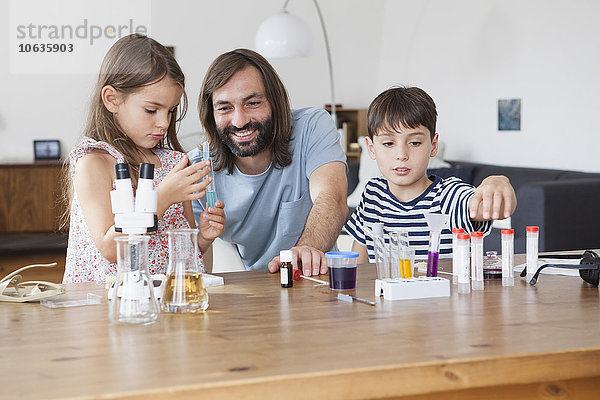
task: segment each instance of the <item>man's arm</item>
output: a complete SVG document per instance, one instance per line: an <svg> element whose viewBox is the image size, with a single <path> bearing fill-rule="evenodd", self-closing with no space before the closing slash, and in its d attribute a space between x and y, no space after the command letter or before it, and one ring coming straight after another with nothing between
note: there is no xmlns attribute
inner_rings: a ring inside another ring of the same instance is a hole
<svg viewBox="0 0 600 400"><path fill-rule="evenodd" d="M304 275L327 273L327 265L324 253L332 248L348 215L347 200L347 186L346 167L344 163L336 161L327 163L315 169L309 178L310 193L313 205L307 219L303 232L296 245L293 249L293 259L292 264L296 269L301 262ZM279 258L275 257L268 265L270 272L276 272L280 265Z"/></svg>

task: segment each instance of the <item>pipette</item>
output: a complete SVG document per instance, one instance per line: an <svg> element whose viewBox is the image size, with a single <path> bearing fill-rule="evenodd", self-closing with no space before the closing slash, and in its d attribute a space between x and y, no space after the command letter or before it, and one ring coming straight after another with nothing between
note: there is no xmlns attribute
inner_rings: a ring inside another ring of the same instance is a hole
<svg viewBox="0 0 600 400"><path fill-rule="evenodd" d="M320 284L319 286L322 285L329 285L329 282L324 281L319 279L313 278L303 275L302 276L302 271L299 269L295 269L293 275L294 282L295 281L299 281L301 277L302 278L316 282Z"/></svg>
<svg viewBox="0 0 600 400"><path fill-rule="evenodd" d="M215 207L216 197L216 193L214 183L214 177L212 161L210 157L210 150L208 141L205 141L202 146L202 157L203 161L209 161L210 163L209 168L210 166L210 171L208 175L205 179L210 177L211 181L206 188L206 207Z"/></svg>
<svg viewBox="0 0 600 400"><path fill-rule="evenodd" d="M376 306L375 302L364 299L351 295L340 293L339 292L337 297L339 301L340 300L345 301L350 303L354 300L364 303L369 305Z"/></svg>

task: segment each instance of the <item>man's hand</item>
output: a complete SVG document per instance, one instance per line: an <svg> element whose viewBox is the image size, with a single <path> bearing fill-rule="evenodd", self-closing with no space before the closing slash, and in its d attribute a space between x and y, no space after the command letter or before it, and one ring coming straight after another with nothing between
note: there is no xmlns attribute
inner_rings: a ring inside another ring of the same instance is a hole
<svg viewBox="0 0 600 400"><path fill-rule="evenodd" d="M484 179L478 187L469 202L469 215L471 220L482 221L493 219L504 219L510 217L516 208L517 202L514 190L507 177L499 175L497 176L490 176Z"/></svg>
<svg viewBox="0 0 600 400"><path fill-rule="evenodd" d="M295 246L290 249L293 255L292 260L292 265L294 269L302 269L303 275L307 276L325 274L328 272L327 262L324 253L317 249L307 246ZM278 256L275 256L268 265L268 268L271 273L275 273L279 270L281 263Z"/></svg>

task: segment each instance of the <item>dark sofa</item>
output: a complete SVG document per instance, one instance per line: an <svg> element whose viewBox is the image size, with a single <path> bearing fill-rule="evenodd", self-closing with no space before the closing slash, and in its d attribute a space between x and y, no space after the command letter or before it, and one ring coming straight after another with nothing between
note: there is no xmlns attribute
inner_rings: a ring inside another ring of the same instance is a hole
<svg viewBox="0 0 600 400"><path fill-rule="evenodd" d="M501 166L455 161L449 161L452 167L435 169L427 172L443 177L456 176L477 187L485 177L492 175L503 175L508 177L515 190L518 204L510 222L515 232L515 253L525 253L525 227L529 225L540 226L539 251L556 251L574 249L600 249L600 235L597 230L600 225L600 173L589 173L560 170ZM495 229L485 239L484 246L486 250L501 250L500 230ZM359 162L350 162L348 172L349 194L357 186Z"/></svg>

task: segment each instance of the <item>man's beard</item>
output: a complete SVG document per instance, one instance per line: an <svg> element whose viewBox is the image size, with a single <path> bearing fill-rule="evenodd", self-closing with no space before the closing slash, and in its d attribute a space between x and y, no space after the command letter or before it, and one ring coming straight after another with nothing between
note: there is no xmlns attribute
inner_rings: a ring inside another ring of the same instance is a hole
<svg viewBox="0 0 600 400"><path fill-rule="evenodd" d="M232 125L228 125L224 129L216 128L221 139L235 156L240 157L248 157L257 155L269 146L273 136L273 121L271 116L264 121L260 122L252 121L241 128L237 128ZM257 130L256 136L253 140L246 142L238 142L231 137L231 134L242 131L253 131Z"/></svg>

